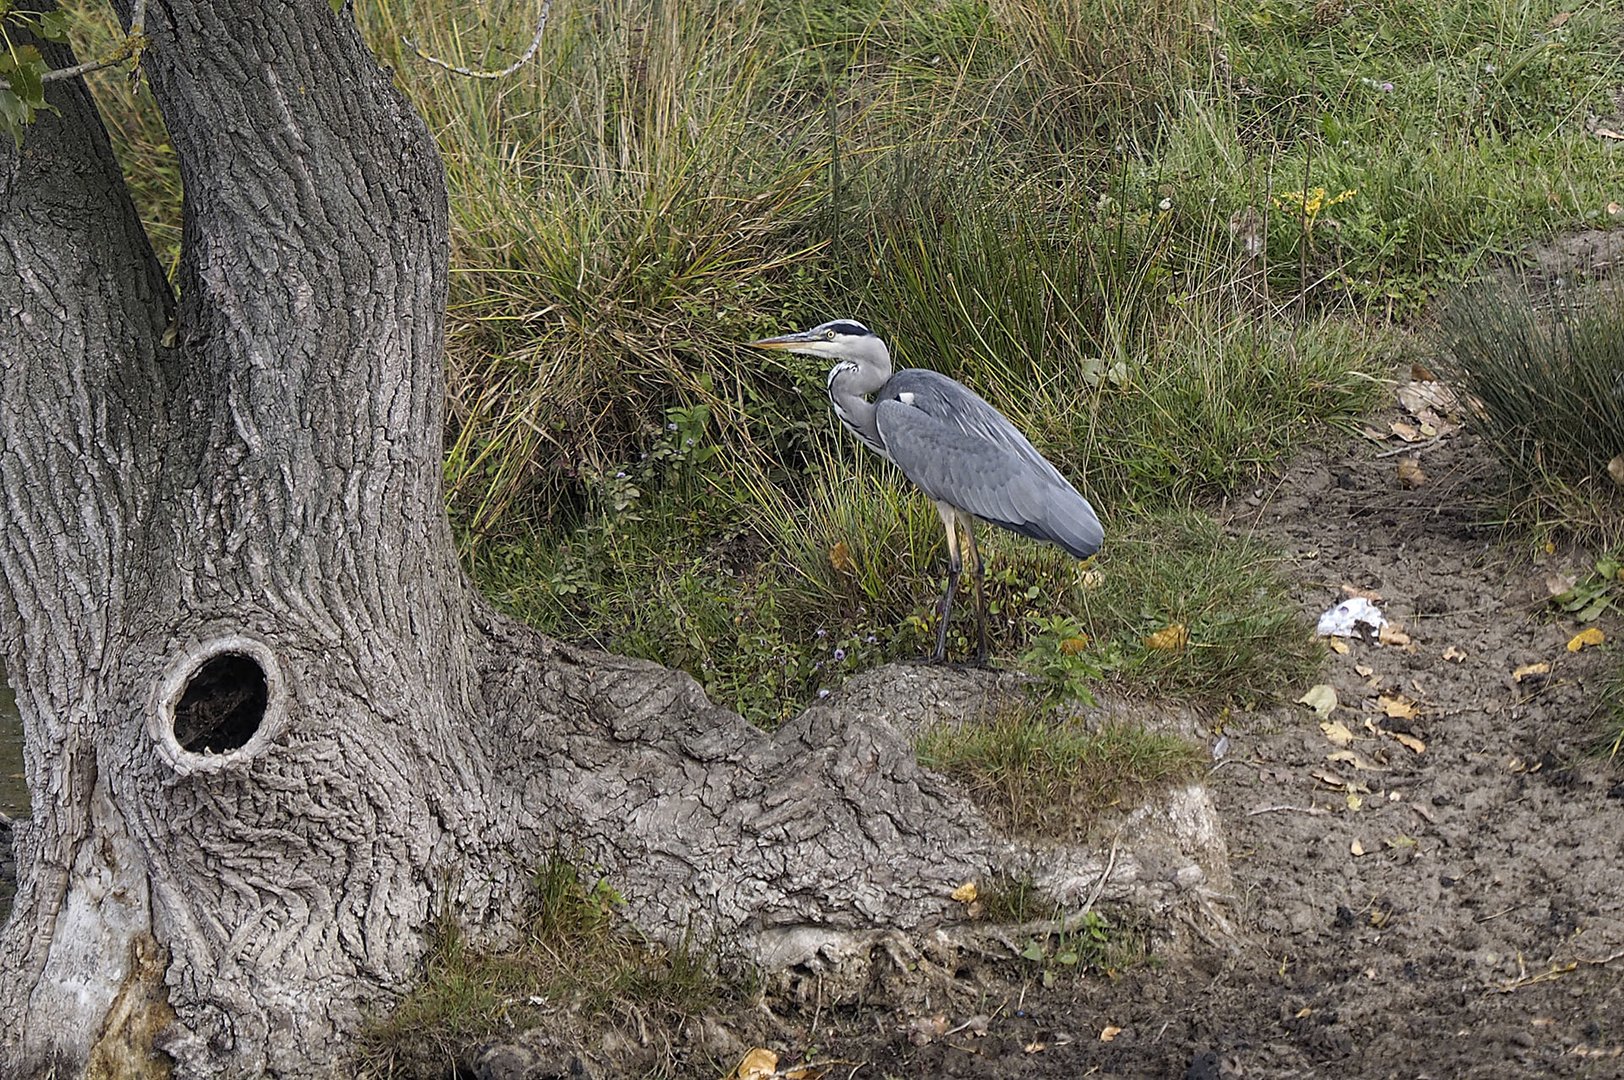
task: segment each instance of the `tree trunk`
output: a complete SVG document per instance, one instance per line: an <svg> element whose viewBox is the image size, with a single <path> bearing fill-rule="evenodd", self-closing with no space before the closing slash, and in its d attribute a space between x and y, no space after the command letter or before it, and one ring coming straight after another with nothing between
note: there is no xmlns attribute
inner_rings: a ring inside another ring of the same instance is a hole
<svg viewBox="0 0 1624 1080"><path fill-rule="evenodd" d="M493 614L461 575L442 508L442 327L447 271L445 185L431 139L343 18L323 0L156 0L143 64L170 128L187 195L177 304L149 247L90 99L78 82L59 82L21 151L0 140L0 654L17 690L34 814L18 828L19 891L0 942L0 1075L327 1076L365 1009L410 986L434 915L448 909L478 938L511 931L529 873L555 850L600 864L642 927L672 937L691 932L772 965L823 964L882 930L917 931L955 918L954 887L999 868L1031 872L1062 900L1107 886L1098 862L1051 850L1039 861L992 837L969 804L920 769L888 719L818 707L769 737L707 702L691 678L647 664L564 647ZM1143 879L1165 892L1176 874L1122 855L1107 897Z"/></svg>
<svg viewBox="0 0 1624 1080"><path fill-rule="evenodd" d="M431 139L344 17L322 0L153 0L143 66L166 118L187 193L177 302L140 227L92 103L78 81L60 82L20 151L0 144L0 636L22 714L33 817L18 828L19 890L0 944L0 1075L326 1076L363 1009L410 985L432 916L443 904L477 935L505 931L530 870L557 848L597 861L628 900L630 917L659 932L695 931L776 963L804 960L851 930L922 927L953 916L952 887L1013 856L966 803L915 766L904 741L884 723L853 724L823 707L767 737L707 701L686 675L558 645L492 614L466 584L441 506L442 334L448 251L443 174Z"/></svg>

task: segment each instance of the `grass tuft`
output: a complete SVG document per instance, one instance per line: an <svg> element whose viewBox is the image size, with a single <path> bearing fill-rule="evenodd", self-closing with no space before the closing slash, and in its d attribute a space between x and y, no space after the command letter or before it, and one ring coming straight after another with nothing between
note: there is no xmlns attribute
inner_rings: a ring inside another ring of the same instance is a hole
<svg viewBox="0 0 1624 1080"><path fill-rule="evenodd" d="M999 828L1011 834L1082 840L1103 811L1156 789L1191 779L1202 762L1202 751L1180 738L1123 725L1090 730L1077 721L1022 703L965 725L940 727L922 734L915 746L921 763L959 781Z"/></svg>
<svg viewBox="0 0 1624 1080"><path fill-rule="evenodd" d="M1470 397L1472 422L1507 467L1513 482L1549 517L1555 516L1571 529L1615 545L1624 539L1624 487L1609 474L1609 466L1624 450L1624 288L1606 285L1590 296L1575 290L1538 296L1503 285L1481 286L1455 294L1440 316L1438 332L1456 384Z"/></svg>
<svg viewBox="0 0 1624 1080"><path fill-rule="evenodd" d="M486 950L473 947L448 912L439 922L419 986L385 1015L374 1018L360 1033L355 1057L361 1075L368 1077L420 1077L462 1074L474 1050L483 1042L529 1030L566 1014L578 1034L615 1028L676 1035L687 1019L721 1007L737 1008L748 988L720 974L712 956L687 942L672 947L653 943L632 931L619 917L620 897L604 880L590 878L571 862L555 857L534 875L530 918L521 938L508 949ZM668 1070L687 1049L673 1044L654 1048L658 1067Z"/></svg>

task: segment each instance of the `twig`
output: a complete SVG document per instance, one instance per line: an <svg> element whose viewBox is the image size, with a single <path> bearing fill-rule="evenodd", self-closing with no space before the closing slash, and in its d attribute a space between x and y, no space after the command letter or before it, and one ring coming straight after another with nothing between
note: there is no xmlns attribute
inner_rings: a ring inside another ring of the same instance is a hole
<svg viewBox="0 0 1624 1080"><path fill-rule="evenodd" d="M1319 816L1327 815L1331 812L1327 809L1315 807L1300 807L1288 805L1270 805L1259 807L1248 811L1248 816L1255 816L1267 813L1278 812L1291 812Z"/></svg>
<svg viewBox="0 0 1624 1080"><path fill-rule="evenodd" d="M1120 832L1113 839L1106 866L1096 883L1091 894L1081 910L1074 917L1080 922L1083 916L1089 913L1101 894L1114 868L1117 858Z"/></svg>
<svg viewBox="0 0 1624 1080"><path fill-rule="evenodd" d="M1579 957L1581 963L1592 965L1603 965L1619 959L1624 958L1624 950L1620 950L1608 956L1594 959Z"/></svg>
<svg viewBox="0 0 1624 1080"><path fill-rule="evenodd" d="M1526 986L1552 981L1577 969L1578 962L1571 962L1565 965L1557 965L1553 964L1549 970L1535 975L1523 977L1503 983L1494 989L1500 993L1508 993Z"/></svg>
<svg viewBox="0 0 1624 1080"><path fill-rule="evenodd" d="M525 51L514 63L498 71L484 71L453 65L428 53L406 37L402 37L403 43L421 59L454 73L472 78L492 80L506 77L528 62L536 53L548 20L551 0L543 0L533 38Z"/></svg>

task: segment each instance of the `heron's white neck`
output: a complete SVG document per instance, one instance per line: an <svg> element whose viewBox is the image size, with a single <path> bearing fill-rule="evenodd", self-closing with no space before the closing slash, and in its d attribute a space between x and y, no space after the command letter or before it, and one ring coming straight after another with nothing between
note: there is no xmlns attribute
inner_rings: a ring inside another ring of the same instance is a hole
<svg viewBox="0 0 1624 1080"><path fill-rule="evenodd" d="M882 388L893 374L888 351L883 343L875 339L874 344L879 347L863 356L841 360L830 371L827 382L827 390L837 418L869 447L882 455L887 454L877 428L874 405L866 397Z"/></svg>

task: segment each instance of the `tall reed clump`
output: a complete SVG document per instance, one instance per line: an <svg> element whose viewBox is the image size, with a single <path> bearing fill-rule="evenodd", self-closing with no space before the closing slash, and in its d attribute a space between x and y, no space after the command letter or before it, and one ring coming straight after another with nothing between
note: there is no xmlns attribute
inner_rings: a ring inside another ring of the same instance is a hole
<svg viewBox="0 0 1624 1080"><path fill-rule="evenodd" d="M1468 396L1470 417L1523 491L1571 524L1614 544L1624 541L1624 289L1615 284L1582 291L1553 292L1542 297L1504 284L1479 286L1456 293L1440 314L1437 333L1457 384Z"/></svg>

